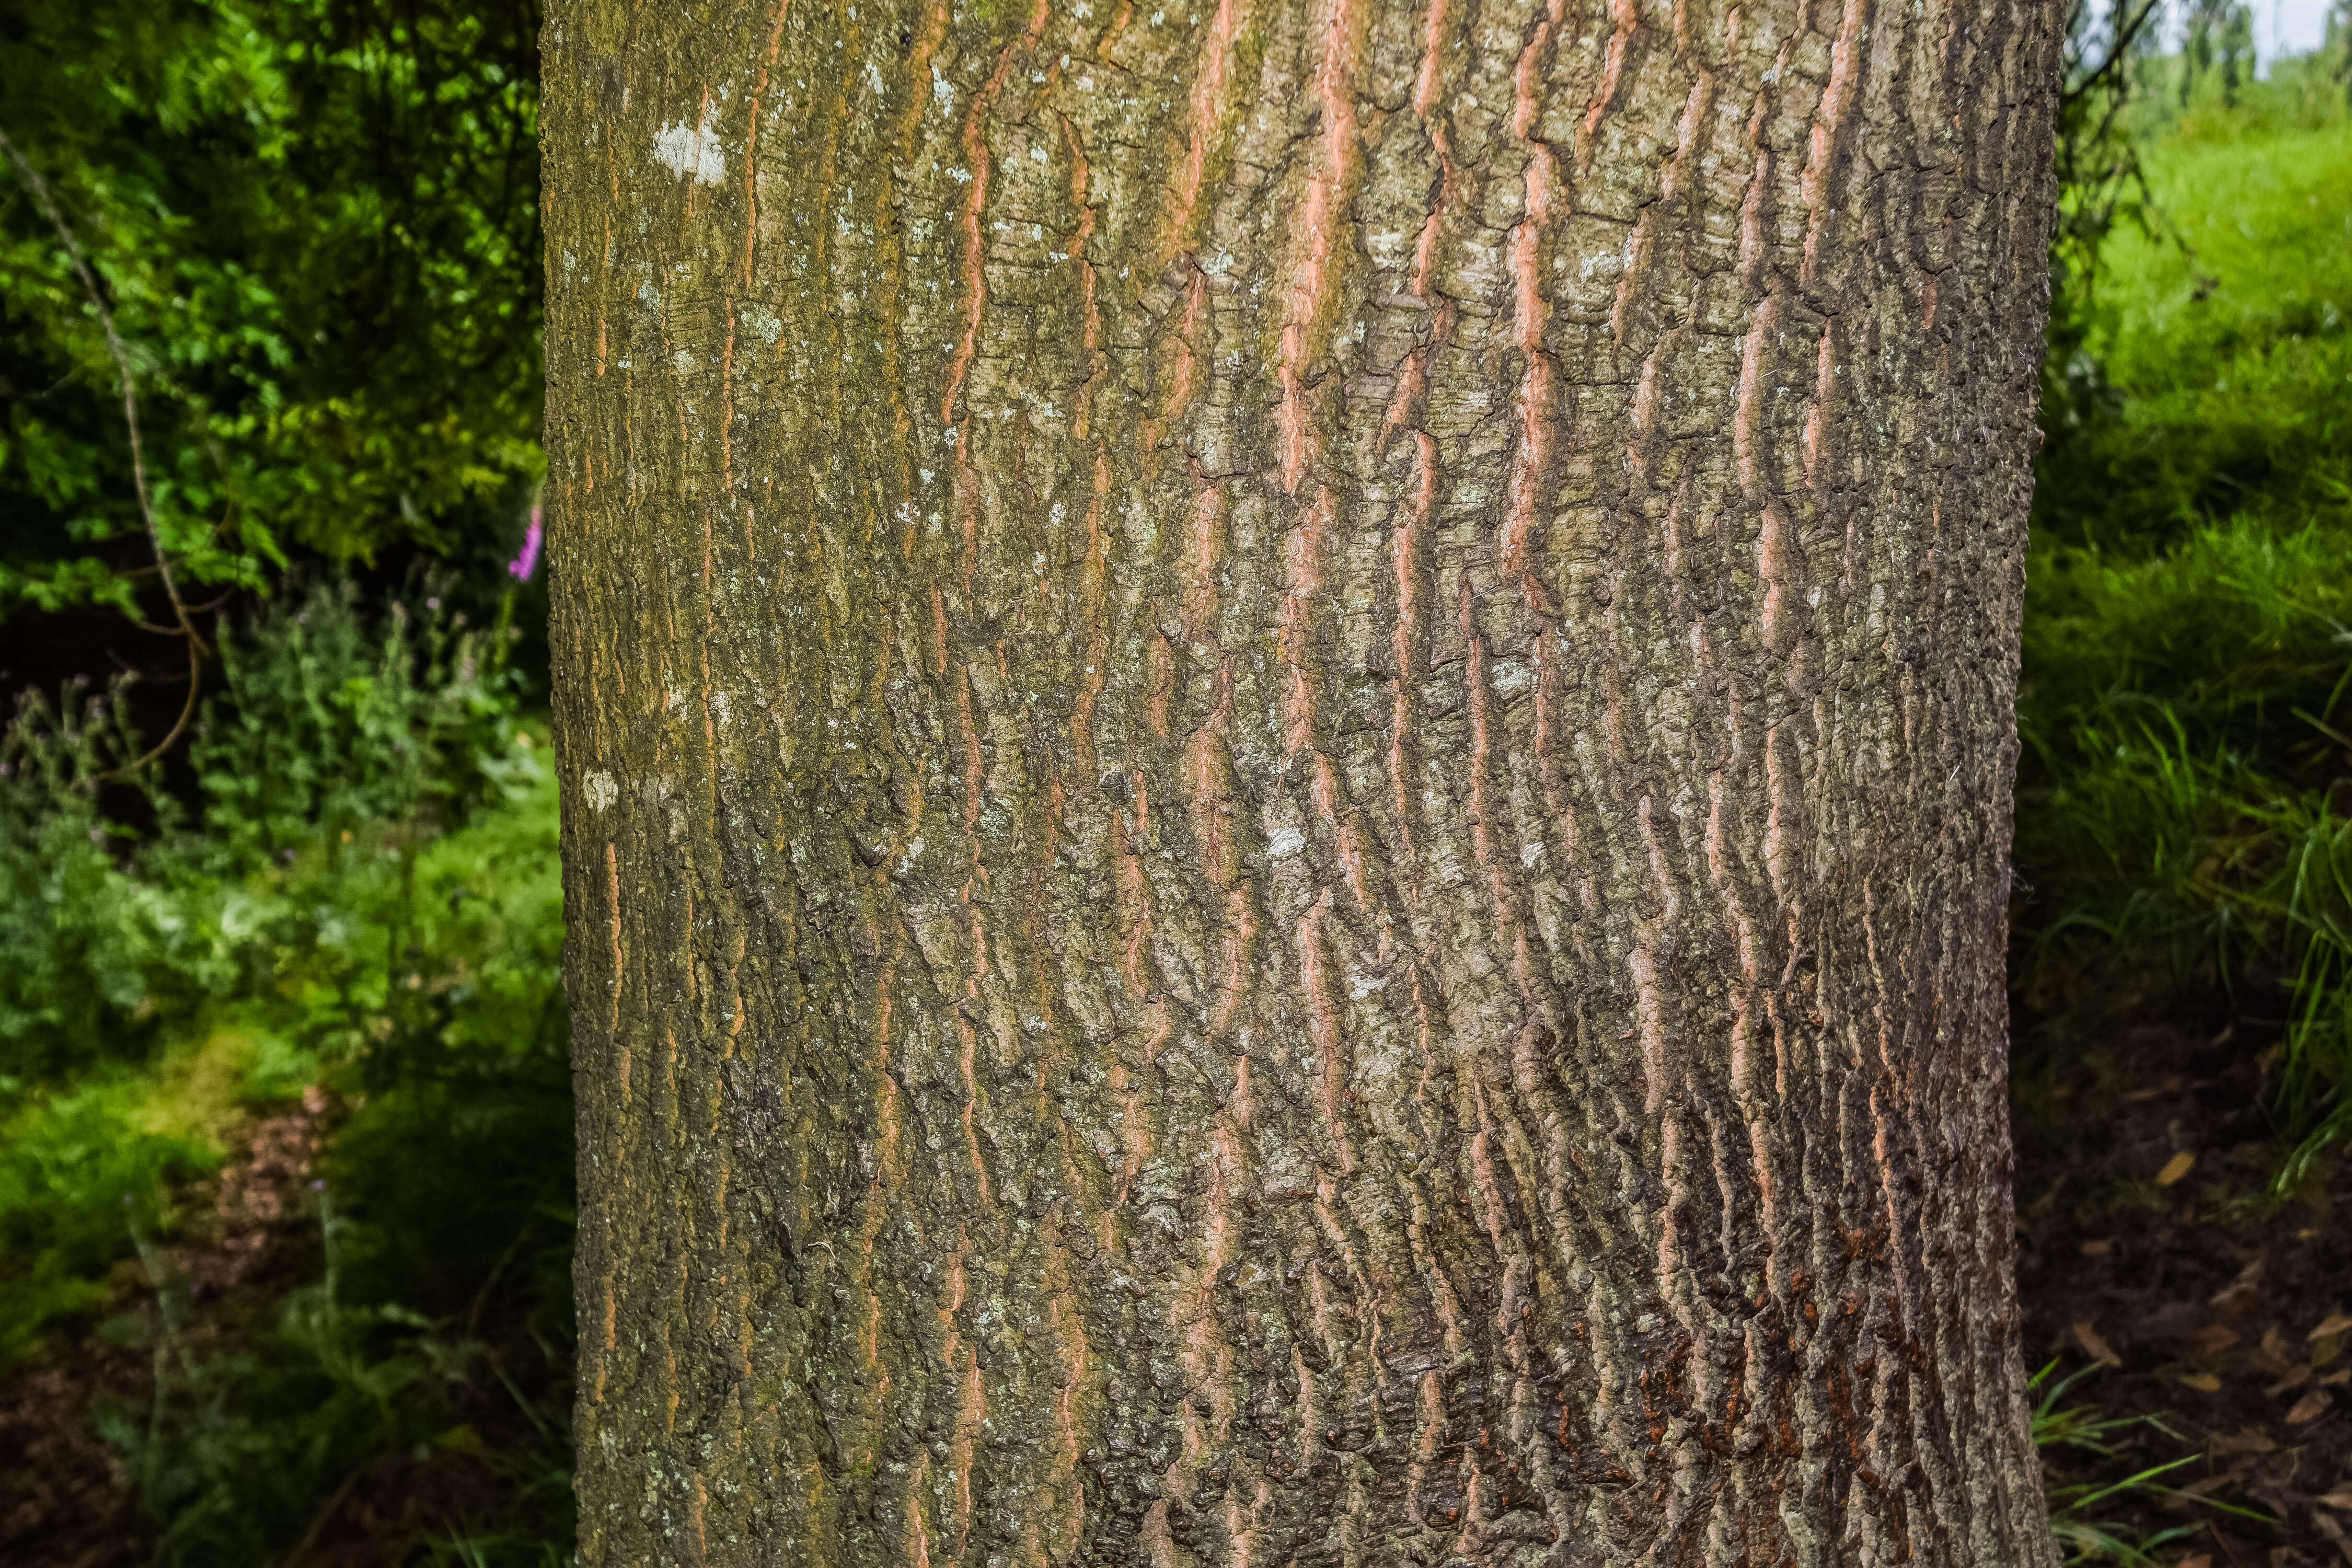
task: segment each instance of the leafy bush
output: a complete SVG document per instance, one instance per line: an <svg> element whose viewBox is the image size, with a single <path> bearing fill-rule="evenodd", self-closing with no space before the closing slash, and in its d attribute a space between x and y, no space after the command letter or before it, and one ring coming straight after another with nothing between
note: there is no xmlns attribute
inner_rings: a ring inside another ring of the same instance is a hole
<svg viewBox="0 0 2352 1568"><path fill-rule="evenodd" d="M164 1525L159 1556L184 1563L261 1562L310 1516L314 1500L359 1461L386 1446L421 1437L417 1392L462 1377L462 1352L432 1336L428 1321L397 1307L353 1308L338 1292L342 1223L322 1188L317 1194L324 1279L289 1292L272 1324L226 1353L203 1358L192 1353L183 1324L192 1309L156 1247L140 1247L154 1294L153 1309L120 1324L121 1334L154 1352L155 1387L146 1408L101 1407L97 1415L100 1432L125 1453L143 1505Z"/></svg>
<svg viewBox="0 0 2352 1568"><path fill-rule="evenodd" d="M568 1450L562 1409L569 1353L572 1130L554 778L546 751L517 720L501 625L469 630L426 599L368 623L348 590L322 587L221 638L230 675L193 753L188 801L149 782L134 800L150 824L135 833L101 813L98 780L138 748L115 692L82 701L68 723L32 699L9 733L0 840L0 1058L12 1076L0 1089L0 1366L27 1354L63 1321L122 1307L103 1331L153 1353L152 1400L101 1413L158 1527L157 1560L198 1568L259 1562L317 1527L321 1503L393 1454L496 1473L468 1560L537 1562L568 1538ZM173 1247L209 1245L196 1196L250 1111L321 1091L344 1109L317 1165L318 1275L262 1311L192 1301L173 1273Z"/></svg>
<svg viewBox="0 0 2352 1568"><path fill-rule="evenodd" d="M60 711L29 692L0 741L0 1091L108 1055L138 1054L159 1014L195 1007L241 977L249 984L289 944L335 948L341 927L278 896L263 868L314 847L333 860L345 838L363 825L401 822L414 835L455 821L518 776L515 692L506 667L507 626L470 631L428 596L420 615L394 603L377 629L365 626L348 588L320 587L242 632L221 631L227 695L211 703L190 755L198 779L194 813L143 769L131 779L154 830L142 837L101 811L98 784L139 753L119 689Z"/></svg>
<svg viewBox="0 0 2352 1568"><path fill-rule="evenodd" d="M529 1521L504 1551L478 1542L483 1560L531 1560L568 1530L568 1447L562 1413L569 1356L572 1130L568 1045L558 968L562 933L553 778L541 748L522 748L501 795L461 829L434 835L397 823L322 837L247 880L262 915L248 927L257 959L208 1007L277 1043L251 1056L240 1088L263 1101L315 1080L353 1107L321 1155L320 1278L285 1297L273 1319L205 1353L184 1352L171 1342L173 1281L155 1270L152 1308L131 1321L131 1338L160 1352L154 1405L110 1413L104 1430L128 1454L168 1561L192 1568L251 1564L300 1539L341 1486L387 1454L450 1455L502 1469L500 1513ZM489 1451L478 1433L486 1404L522 1433L520 1447ZM531 1363L526 1389L508 1363L518 1354Z"/></svg>
<svg viewBox="0 0 2352 1568"><path fill-rule="evenodd" d="M461 611L443 616L438 595L426 598L421 620L397 599L388 605L382 628L372 632L355 613L353 586L320 586L262 620L245 638L226 628L218 639L226 693L224 712L208 711L191 753L204 798L203 837L237 865L359 825L459 816L510 773L516 700L505 661L509 626L504 617L486 634L467 630Z"/></svg>
<svg viewBox="0 0 2352 1568"><path fill-rule="evenodd" d="M161 928L168 920L158 889L121 871L120 829L99 810L94 781L112 764L134 756L118 690L76 707L69 692L61 712L34 692L24 693L13 723L0 736L0 1094L55 1070L110 1031L129 1037L159 954ZM168 817L167 796L152 799Z"/></svg>
<svg viewBox="0 0 2352 1568"><path fill-rule="evenodd" d="M200 1135L174 1128L158 1131L152 1116L152 1086L140 1079L120 1074L59 1094L34 1099L0 1122L0 1367L17 1360L54 1321L99 1305L108 1297L107 1270L127 1250L136 1226L157 1225L171 1187L212 1169L218 1152Z"/></svg>
<svg viewBox="0 0 2352 1568"><path fill-rule="evenodd" d="M537 0L45 0L11 7L0 72L7 138L52 192L108 301L136 369L157 530L186 581L260 584L295 552L345 562L404 541L482 564L509 544L541 469L537 124ZM0 560L0 608L100 601L131 606L145 552L113 363L63 246L11 163L0 159L0 513L10 520Z"/></svg>
<svg viewBox="0 0 2352 1568"><path fill-rule="evenodd" d="M560 903L553 864L551 780L517 729L499 626L481 632L396 607L371 632L346 589L319 588L243 633L222 636L231 677L194 749L197 801L193 810L156 784L152 770L132 776L152 830L137 835L102 812L97 781L139 752L118 690L59 710L29 694L0 742L0 1114L8 1131L0 1158L0 1315L16 1347L43 1323L93 1299L98 1274L126 1248L125 1196L154 1224L162 1183L203 1170L216 1157L197 1105L167 1115L155 1100L189 1094L175 1074L192 1054L236 1055L229 1094L287 1097L334 1063L348 1064L361 1089L383 1089L454 1053L478 1073L512 1075L562 1054L551 1003ZM401 983L425 957L436 953L453 973L415 993Z"/></svg>

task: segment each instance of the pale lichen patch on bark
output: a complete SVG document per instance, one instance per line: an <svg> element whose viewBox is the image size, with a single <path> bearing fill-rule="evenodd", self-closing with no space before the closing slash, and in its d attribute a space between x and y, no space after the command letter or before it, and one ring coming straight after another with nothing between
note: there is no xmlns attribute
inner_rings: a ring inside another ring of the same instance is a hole
<svg viewBox="0 0 2352 1568"><path fill-rule="evenodd" d="M682 179L688 178L702 185L719 185L726 178L726 158L713 120L707 114L698 124L677 122L663 125L653 140L654 159Z"/></svg>

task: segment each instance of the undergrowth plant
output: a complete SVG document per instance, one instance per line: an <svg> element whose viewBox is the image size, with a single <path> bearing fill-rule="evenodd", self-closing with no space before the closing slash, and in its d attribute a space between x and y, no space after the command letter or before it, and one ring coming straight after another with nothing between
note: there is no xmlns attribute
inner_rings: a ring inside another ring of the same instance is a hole
<svg viewBox="0 0 2352 1568"><path fill-rule="evenodd" d="M0 740L0 1095L15 1091L86 1056L100 1038L133 1039L167 914L164 895L152 882L123 873L127 832L100 810L94 780L136 752L120 689L96 695L78 685L54 705L37 691L26 690ZM150 771L137 776L160 824L174 820L178 804L156 788Z"/></svg>
<svg viewBox="0 0 2352 1568"><path fill-rule="evenodd" d="M0 1094L108 1056L135 1058L152 1044L151 1020L218 994L239 965L276 962L257 923L299 915L260 896L253 876L314 847L331 857L360 826L396 823L414 835L457 824L515 774L516 693L505 659L509 626L469 628L428 592L418 613L395 600L374 626L362 621L349 586L319 585L246 627L219 629L225 691L208 701L189 756L196 777L192 802L167 789L152 768L130 775L150 830L136 832L100 796L99 781L138 753L121 686L100 694L73 687L58 705L29 690L0 739Z"/></svg>
<svg viewBox="0 0 2352 1568"><path fill-rule="evenodd" d="M191 752L204 801L203 843L239 865L365 824L454 819L488 796L510 766L517 700L506 658L511 626L505 614L492 627L470 628L462 611L443 614L439 594L427 593L418 609L394 598L372 627L356 612L354 585L320 584L246 632L226 626L217 639L225 692L208 710Z"/></svg>
<svg viewBox="0 0 2352 1568"><path fill-rule="evenodd" d="M2061 891L2036 930L2043 961L2084 935L2160 963L2175 983L2224 992L2283 988L2288 1007L2278 1080L2281 1124L2296 1141L2289 1181L2344 1130L2352 1066L2352 742L2346 740L2347 688L2352 679L2352 516L2320 519L2288 535L2244 516L2200 527L2158 556L2120 559L2090 546L2052 550L2038 595L2041 616L2028 625L2030 679L2021 727L2035 764L2020 823L2020 856L2032 879Z"/></svg>
<svg viewBox="0 0 2352 1568"><path fill-rule="evenodd" d="M2328 58L2289 62L2223 96L2217 78L2183 84L2179 57L2124 61L2095 134L2133 145L2129 181L2102 163L2105 196L2062 236L2024 625L2016 849L2021 1026L2044 1055L2077 1058L2086 994L2147 1000L2196 996L2233 1020L2231 1037L2260 1058L2281 1152L2278 1188L2297 1186L2352 1129L2352 121Z"/></svg>
<svg viewBox="0 0 2352 1568"><path fill-rule="evenodd" d="M155 1561L194 1568L266 1562L325 1527L338 1500L392 1464L449 1463L477 1476L488 1504L436 1547L500 1563L537 1563L569 1541L567 1402L572 1131L550 753L519 719L503 624L467 627L429 585L370 616L347 588L322 584L218 638L226 673L176 792L152 778L131 797L91 787L121 757L138 754L118 691L26 699L0 747L0 1365L34 1354L72 1321L152 1357L151 1394L104 1411L101 1431L119 1449L155 1525ZM173 1261L225 1244L202 1177L238 1153L248 1119L300 1099L326 1109L308 1207L314 1226L268 1242L304 1279L232 1300L197 1299Z"/></svg>
<svg viewBox="0 0 2352 1568"><path fill-rule="evenodd" d="M352 1468L389 1447L430 1438L432 1420L448 1388L464 1381L469 1347L443 1340L428 1319L394 1302L356 1307L341 1297L338 1276L345 1229L322 1183L315 1190L322 1275L286 1295L273 1321L223 1353L193 1354L183 1325L197 1310L157 1247L142 1242L139 1249L152 1294L145 1309L121 1323L123 1337L147 1340L153 1357L152 1391L142 1405L102 1405L96 1413L99 1432L122 1452L144 1508L162 1524L156 1552L164 1562L263 1562L280 1545L289 1521L302 1520Z"/></svg>
<svg viewBox="0 0 2352 1568"><path fill-rule="evenodd" d="M2203 1458L2195 1452L2141 1465L2132 1452L2135 1437L2151 1432L2177 1448L2188 1440L2158 1415L2118 1415L2097 1405L2068 1399L2078 1385L2101 1369L2095 1362L2061 1377L2054 1359L2029 1377L2028 1392L2035 1400L2032 1419L2032 1439L2043 1463L2053 1531L2070 1564L2112 1563L2144 1568L2162 1561L2159 1552L2205 1529L2205 1520L2144 1532L2108 1516L2137 1501L2168 1500L2267 1523L2266 1516L2224 1500L2173 1486L2164 1479ZM2100 1472L2095 1479L2074 1479L2072 1468L2087 1462Z"/></svg>

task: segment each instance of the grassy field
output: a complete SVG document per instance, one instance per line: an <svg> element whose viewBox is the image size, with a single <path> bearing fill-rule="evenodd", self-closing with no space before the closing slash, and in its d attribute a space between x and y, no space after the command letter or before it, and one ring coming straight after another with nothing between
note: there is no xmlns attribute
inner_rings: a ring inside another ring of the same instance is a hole
<svg viewBox="0 0 2352 1568"><path fill-rule="evenodd" d="M2147 164L2157 234L2126 226L2107 243L2088 350L2109 395L2089 429L2056 433L2088 447L2044 468L2044 521L2068 542L2146 549L2200 521L2250 510L2290 524L2315 509L2342 508L2352 474L2352 401L2346 397L2352 350L2343 328L2352 298L2352 130L2340 122L2264 137L2209 134L2152 150Z"/></svg>
<svg viewBox="0 0 2352 1568"><path fill-rule="evenodd" d="M2147 184L2144 228L2126 223L2108 238L2091 282L2061 297L2081 349L2055 365L2029 567L2012 962L2013 1094L2028 1354L2075 1381L2042 1425L2062 1533L2084 1560L2168 1562L2336 1552L2336 1510L2316 1500L2352 1458L2336 1363L2342 1334L2314 1334L2342 1304L2352 1247L2338 1218L2352 1057L2352 142L2340 87L2284 72L2224 105L2209 86L2185 110L2162 75L2137 110Z"/></svg>
<svg viewBox="0 0 2352 1568"><path fill-rule="evenodd" d="M2076 973L2061 957L2122 966L2139 988L2157 968L2190 990L2268 992L2293 1009L2277 1076L2284 1116L2311 1153L2340 1133L2347 1061L2347 889L2352 885L2346 685L2352 657L2352 129L2341 102L2289 79L2250 93L2239 111L2162 112L2147 150L2147 226L2124 226L2108 241L2095 284L2075 306L2089 326L2068 377L2077 395L2054 425L2042 459L2029 582L2019 823L2028 985Z"/></svg>

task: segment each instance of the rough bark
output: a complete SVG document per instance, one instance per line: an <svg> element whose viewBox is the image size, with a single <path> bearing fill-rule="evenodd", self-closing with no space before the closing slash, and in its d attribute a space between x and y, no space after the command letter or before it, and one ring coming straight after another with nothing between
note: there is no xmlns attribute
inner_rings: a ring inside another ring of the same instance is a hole
<svg viewBox="0 0 2352 1568"><path fill-rule="evenodd" d="M551 557L581 1152L579 1476L584 1564L2053 1563L2024 1408L2012 1292L2002 972L2016 647L2051 192L2055 0L1019 0L559 4L546 31Z"/></svg>

